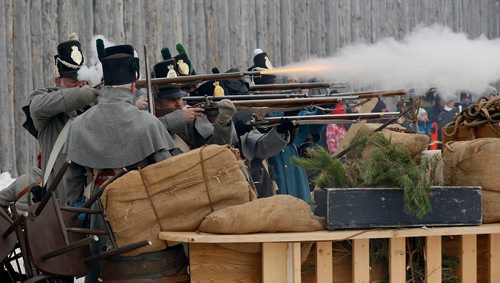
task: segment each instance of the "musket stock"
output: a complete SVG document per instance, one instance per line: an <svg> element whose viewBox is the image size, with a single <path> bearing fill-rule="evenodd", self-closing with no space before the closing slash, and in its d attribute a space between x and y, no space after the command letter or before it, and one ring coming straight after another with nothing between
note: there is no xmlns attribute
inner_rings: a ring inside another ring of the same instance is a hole
<svg viewBox="0 0 500 283"><path fill-rule="evenodd" d="M227 73L207 74L187 76L182 76L171 78L157 78L151 79L151 84L155 86L164 85L180 84L200 82L208 81L212 81L236 79L241 78L247 76L260 76L260 71L251 71L249 72L235 72ZM147 83L146 80L139 80L135 83L137 87L145 87Z"/></svg>

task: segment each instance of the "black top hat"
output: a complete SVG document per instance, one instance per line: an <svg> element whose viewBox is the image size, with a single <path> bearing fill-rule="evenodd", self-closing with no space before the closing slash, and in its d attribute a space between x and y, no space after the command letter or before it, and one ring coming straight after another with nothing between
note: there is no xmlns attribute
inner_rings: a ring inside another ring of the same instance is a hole
<svg viewBox="0 0 500 283"><path fill-rule="evenodd" d="M178 75L175 68L176 63L175 59L170 59L162 61L154 65L153 69L152 78L164 78L177 77ZM187 93L180 90L180 87L174 86L161 86L154 88L158 99L176 99L181 98L187 96Z"/></svg>
<svg viewBox="0 0 500 283"><path fill-rule="evenodd" d="M247 70L250 71L255 71L268 70L273 69L273 67L270 61L266 52L264 52L260 49L253 50L255 55L253 59L254 65ZM259 77L254 77L254 81L256 85L263 84L272 84L276 82L276 76L274 75L262 75Z"/></svg>
<svg viewBox="0 0 500 283"><path fill-rule="evenodd" d="M249 83L242 79L231 79L229 80L222 80L221 79L220 84L224 87L226 96L227 95L244 95L248 94L249 90ZM239 69L236 68L232 68L225 72L228 73L235 72L239 72Z"/></svg>
<svg viewBox="0 0 500 283"><path fill-rule="evenodd" d="M69 40L61 43L57 47L57 55L54 56L55 62L54 76L58 77L62 77L77 78L77 73L84 62L84 58L81 52L81 45L75 32L69 35Z"/></svg>
<svg viewBox="0 0 500 283"><path fill-rule="evenodd" d="M139 59L134 56L134 48L130 45L122 45L112 46L104 49L103 40L99 39L96 41L99 58L102 64L104 80L104 85L121 85L135 82L139 77Z"/></svg>

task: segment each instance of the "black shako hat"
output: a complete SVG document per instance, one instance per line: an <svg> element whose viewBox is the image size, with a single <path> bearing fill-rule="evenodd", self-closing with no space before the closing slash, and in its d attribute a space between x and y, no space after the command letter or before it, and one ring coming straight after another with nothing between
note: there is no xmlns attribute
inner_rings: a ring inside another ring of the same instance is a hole
<svg viewBox="0 0 500 283"><path fill-rule="evenodd" d="M68 38L69 40L60 43L57 47L57 55L54 56L55 63L54 70L54 77L64 77L77 79L77 74L80 68L84 64L84 59L83 55L81 51L81 45L79 41L76 33L71 33Z"/></svg>
<svg viewBox="0 0 500 283"><path fill-rule="evenodd" d="M188 56L182 44L178 43L176 45L176 49L178 53L174 58L176 62L176 68L179 75L182 76L195 75L196 73Z"/></svg>
<svg viewBox="0 0 500 283"><path fill-rule="evenodd" d="M104 48L103 40L99 39L96 41L99 60L101 61L103 70L104 84L108 86L115 85L121 85L133 83L139 78L139 59L134 54L134 48L130 45L118 45Z"/></svg>
<svg viewBox="0 0 500 283"><path fill-rule="evenodd" d="M270 61L266 52L264 52L260 49L255 49L254 52L254 56L253 61L254 65L249 68L248 71L256 71L269 70L273 69L273 67ZM276 82L276 76L274 75L262 75L259 77L254 77L254 80L255 84L259 85L266 84L272 84Z"/></svg>
<svg viewBox="0 0 500 283"><path fill-rule="evenodd" d="M160 62L154 65L152 74L152 78L168 78L177 77L178 75L175 67L176 63L175 59L171 58ZM187 92L181 91L180 86L159 86L154 88L156 95L157 99L176 99L181 98L187 96Z"/></svg>
<svg viewBox="0 0 500 283"><path fill-rule="evenodd" d="M223 87L221 85L219 81L208 81L198 86L198 88L190 95L195 96L206 96L204 95L211 96L223 96L225 95L225 91Z"/></svg>
<svg viewBox="0 0 500 283"><path fill-rule="evenodd" d="M223 80L220 81L221 86L223 87L225 91L225 95L247 95L249 91L249 86L248 82L240 78L237 79ZM232 68L228 70L227 69L226 73L237 72L240 70L236 68Z"/></svg>

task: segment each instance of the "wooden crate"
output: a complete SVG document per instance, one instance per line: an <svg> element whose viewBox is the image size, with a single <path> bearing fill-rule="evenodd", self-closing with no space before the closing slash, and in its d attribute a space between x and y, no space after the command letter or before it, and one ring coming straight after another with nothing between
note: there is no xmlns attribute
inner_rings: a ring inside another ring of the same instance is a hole
<svg viewBox="0 0 500 283"><path fill-rule="evenodd" d="M453 136L449 137L444 133L445 129L442 129L442 145L443 145L442 149L444 149L444 145L448 142L453 141L466 141L474 139L472 133L474 134L475 138L500 138L500 136L493 130L491 125L487 124L489 125L484 125L473 129L473 133L470 129L463 126L459 126L457 133ZM500 125L493 124L493 126L500 134ZM450 130L447 131L450 132Z"/></svg>
<svg viewBox="0 0 500 283"><path fill-rule="evenodd" d="M404 211L403 190L399 188L339 188L323 189L315 191L315 199L318 205L317 214L326 218L326 228L330 230L341 229L356 229L389 227L450 226L475 225L481 224L481 187L431 187L430 199L433 210L421 219L415 216L407 215Z"/></svg>

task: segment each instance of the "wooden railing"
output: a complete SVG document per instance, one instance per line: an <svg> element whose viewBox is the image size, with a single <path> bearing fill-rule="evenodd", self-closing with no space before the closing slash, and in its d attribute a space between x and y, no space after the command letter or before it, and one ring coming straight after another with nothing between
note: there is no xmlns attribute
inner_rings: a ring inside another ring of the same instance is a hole
<svg viewBox="0 0 500 283"><path fill-rule="evenodd" d="M339 231L326 231L295 233L267 233L240 235L219 235L190 232L160 232L160 238L169 241L182 242L190 244L190 250L196 254L195 250L210 244L231 244L262 243L261 276L257 275L259 279L249 280L242 279L242 282L301 282L301 256L300 251L302 242L316 242L316 282L333 282L333 274L335 267L333 267L332 241L352 240L353 245L352 258L352 281L357 283L370 282L369 249L369 239L389 238L389 268L390 282L399 283L406 281L406 267L405 244L408 237L426 237L425 254L426 283L441 282L442 272L442 236L461 235L460 276L460 282L472 283L477 281L477 264L487 264L489 282L500 282L500 224L487 224L479 226L430 228L390 229L374 230ZM485 262L477 262L477 238L478 234L488 234L489 260ZM205 262L206 269L191 269L191 276L192 282L202 281L211 263ZM229 269L224 270L223 278L238 278L229 276L231 272L240 272L237 268L233 270ZM208 259L217 257L217 248L208 252ZM217 279L212 276L208 279ZM243 271L238 276L243 276Z"/></svg>

